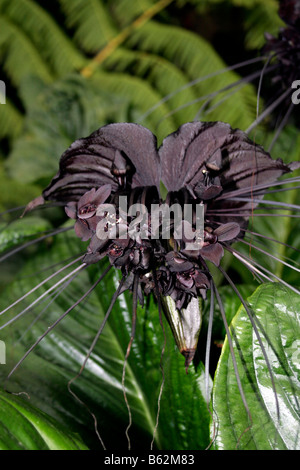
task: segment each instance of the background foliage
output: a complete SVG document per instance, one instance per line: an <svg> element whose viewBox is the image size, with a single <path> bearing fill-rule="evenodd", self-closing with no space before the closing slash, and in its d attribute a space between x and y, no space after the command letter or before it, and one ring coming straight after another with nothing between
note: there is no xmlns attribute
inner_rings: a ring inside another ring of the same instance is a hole
<svg viewBox="0 0 300 470"><path fill-rule="evenodd" d="M0 105L0 210L24 205L39 193L56 172L60 155L73 141L110 122L130 121L146 125L161 140L183 123L195 119L225 121L244 130L254 121L256 113L257 83L231 88L241 77L235 71L219 72L227 66L257 55L264 42L264 32L276 34L282 23L277 14L278 3L274 0L141 0L65 0L45 1L23 0L0 0L0 48L1 78L6 84L6 105ZM132 412L133 425L130 431L133 448L149 449L157 416L157 402L162 378L160 366L162 348L166 339L166 348L163 358L165 385L160 406L160 418L154 446L161 449L205 449L213 438L215 448L298 448L298 438L288 433L292 421L297 429L299 383L291 359L294 339L299 335L299 302L296 295L289 294L290 319L283 324L281 335L272 329L271 322L276 304L278 318L286 308L284 287L274 298L271 286L266 286L251 297L257 311L266 311L267 333L279 337L276 352L281 368L276 375L279 399L289 401L289 413L294 419L278 425L276 415L263 393L271 385L261 383L266 370L257 356L257 345L237 299L219 278L220 291L225 302L228 319L235 318L233 323L241 336L237 338L244 353L249 355L249 374L239 365L252 408L251 432L247 416L240 419L242 406L234 383L235 379L225 343L214 383L214 416L212 420L205 401L202 345L205 337L205 326L196 364L185 374L183 359L176 350L167 324L161 329L156 306L151 298L138 313L138 330L128 364L126 379L127 393ZM129 417L121 386L123 362L131 330L130 295L123 295L118 301L110 320L81 377L74 382L73 389L85 404L81 405L68 393L67 382L77 374L116 287L116 274L111 274L105 282L31 353L9 382L8 389L29 393L30 400L2 392L0 448L16 449L101 448L87 406L97 417L99 430L108 449L127 449L125 433ZM1 265L0 306L5 307L57 268L60 262L82 251L82 246L70 231L15 255ZM70 304L89 288L102 266L91 266L57 296L56 292L36 309L0 333L7 345L8 365L1 365L1 376L5 377L24 352ZM53 209L3 226L0 235L1 252L63 223L61 211ZM296 247L300 244L296 218L270 224L261 218L256 229ZM274 156L290 161L299 159L299 138L297 130L291 125L282 134L274 149ZM227 265L239 281L245 297L250 296L256 288L253 277L228 258ZM297 286L298 277L269 257L269 269ZM217 344L224 340L224 329L216 311L214 338ZM266 147L273 135L263 126L255 135ZM299 203L298 193L294 191L280 196L282 201ZM300 255L283 247L280 254L298 261ZM295 377L295 382L281 383L290 375ZM282 337L290 344L283 351ZM240 72L260 70L260 65ZM216 422L219 427L216 439Z"/></svg>

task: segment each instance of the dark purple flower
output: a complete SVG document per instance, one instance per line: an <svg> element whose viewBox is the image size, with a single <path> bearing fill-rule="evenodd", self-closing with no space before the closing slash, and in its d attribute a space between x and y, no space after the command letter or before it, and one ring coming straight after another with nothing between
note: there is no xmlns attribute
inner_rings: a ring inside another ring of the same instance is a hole
<svg viewBox="0 0 300 470"><path fill-rule="evenodd" d="M68 216L73 219L76 219L75 228L76 235L84 241L88 240L92 237L96 230L96 227L101 218L96 215L96 212L99 206L107 200L111 193L111 185L103 185L97 190L94 188L87 192L80 198L78 202L72 201L65 206L65 211Z"/></svg>
<svg viewBox="0 0 300 470"><path fill-rule="evenodd" d="M279 15L285 23L286 23L291 26L293 26L299 28L300 26L300 1L298 0L280 0Z"/></svg>
<svg viewBox="0 0 300 470"><path fill-rule="evenodd" d="M142 290L147 294L153 292L158 299L170 297L182 318L189 312L191 300L199 297L204 299L213 282L207 262L219 266L226 250L234 241L243 239L248 223L249 217L259 205L266 190L282 175L290 172L300 165L294 164L286 165L280 160L274 160L260 146L253 143L244 132L232 129L229 125L221 122L196 122L185 124L172 134L166 137L158 150L155 136L147 129L139 125L126 123L107 125L86 138L80 139L73 143L61 157L59 171L43 193L43 200L39 199L29 205L29 209L44 201L64 202L67 215L75 221L75 233L84 241L90 240L83 262L87 264L94 263L107 256L111 265L121 270L127 280L125 286L142 299ZM192 222L184 221L178 225L173 214L169 221L170 236L166 239L160 236L165 217L154 220L160 209L173 208L175 203L182 211L187 203L192 207ZM183 337L174 333L180 351L186 358L186 368L193 358L196 349L199 331L192 329L186 332ZM196 232L195 219L197 205L203 209L204 223L203 237L198 240L197 249L190 249L191 239ZM148 210L132 215L124 214L119 203L121 196L126 196L131 207L135 204L141 204ZM194 302L191 323L200 325L200 315ZM99 238L97 228L100 222L104 236ZM162 186L167 190L165 202L160 192ZM166 306L163 302L171 326L173 321ZM138 279L139 288L134 290L134 280ZM179 229L184 228L182 236L178 238ZM154 204L157 212L150 212ZM117 236L124 232L126 237Z"/></svg>
<svg viewBox="0 0 300 470"><path fill-rule="evenodd" d="M271 35L267 33L265 35L266 39L266 43L263 49L263 54L268 54L276 64L276 67L271 77L271 80L274 85L274 90L276 90L276 86L284 92L288 89L290 89L295 80L299 79L300 65L300 14L299 13L289 16L293 18L285 28L281 28L277 37ZM293 2L284 2L288 4ZM289 100L290 96L286 99Z"/></svg>

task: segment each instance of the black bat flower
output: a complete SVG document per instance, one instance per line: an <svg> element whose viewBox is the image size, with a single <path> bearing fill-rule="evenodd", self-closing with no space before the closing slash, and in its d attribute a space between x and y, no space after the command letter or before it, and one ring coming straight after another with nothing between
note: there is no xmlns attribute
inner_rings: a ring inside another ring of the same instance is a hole
<svg viewBox="0 0 300 470"><path fill-rule="evenodd" d="M74 220L77 237L90 242L82 261L85 266L94 263L107 256L110 264L121 270L123 277L118 294L126 289L133 290L135 309L138 298L143 303L143 294L153 292L166 314L179 349L186 359L185 366L188 367L195 354L201 322L198 297L206 299L207 289L215 289L213 277L208 266L210 262L219 267L225 250L232 250L231 245L234 241L243 239L248 227L249 217L259 206L266 191L281 176L300 166L297 162L287 165L280 160L274 160L260 146L255 144L241 130L234 130L227 124L220 122L196 122L185 124L172 134L166 137L158 150L155 136L147 129L139 125L126 123L111 124L101 128L88 137L77 140L61 156L59 171L40 197L28 204L27 211L49 201L63 204L67 215ZM184 217L187 206L190 210L189 221ZM202 232L197 227L197 219L202 221ZM121 198L126 198L127 208L122 207Z"/></svg>

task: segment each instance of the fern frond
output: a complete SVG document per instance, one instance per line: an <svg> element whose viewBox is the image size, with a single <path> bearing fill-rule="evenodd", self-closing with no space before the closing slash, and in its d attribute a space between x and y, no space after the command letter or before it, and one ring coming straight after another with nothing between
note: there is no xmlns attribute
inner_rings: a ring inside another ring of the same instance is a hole
<svg viewBox="0 0 300 470"><path fill-rule="evenodd" d="M97 81L98 85L101 89L114 94L128 100L131 104L132 108L131 121L142 124L150 129L157 136L159 143L167 135L177 129L176 120L172 117L166 117L170 112L171 109L164 103L145 119L141 120L143 116L148 110L156 105L163 97L154 89L146 81L128 74L116 73L106 73L102 71L98 71L92 78Z"/></svg>
<svg viewBox="0 0 300 470"><path fill-rule="evenodd" d="M117 73L130 73L131 76L135 76L141 79L151 86L151 88L157 92L159 96L163 97L181 88L182 92L173 94L175 95L168 101L167 106L169 111L184 105L187 102L191 102L198 97L193 88L189 87L185 89L189 82L189 79L182 70L178 69L173 63L162 57L152 54L138 51L134 51L118 48L103 64L105 70ZM185 122L192 120L197 112L198 104L184 109L180 114L174 115L174 121L178 127Z"/></svg>
<svg viewBox="0 0 300 470"><path fill-rule="evenodd" d="M260 49L265 43L265 34L266 32L277 36L279 29L284 26L284 22L280 18L278 14L278 2L274 0L269 0L265 1L257 1L255 7L251 9L247 15L245 23L246 34L245 41L245 46L249 49Z"/></svg>
<svg viewBox="0 0 300 470"><path fill-rule="evenodd" d="M47 11L32 0L1 0L0 5L0 11L5 16L29 38L37 49L45 62L50 65L55 75L60 76L82 67L85 62L85 58L76 48L72 42L54 20Z"/></svg>
<svg viewBox="0 0 300 470"><path fill-rule="evenodd" d="M187 77L192 80L209 75L225 67L225 64L209 43L205 40L193 33L178 27L171 26L160 24L152 21L141 29L136 31L126 43L128 47L150 52L164 57L184 72ZM256 92L254 88L248 85L235 93L228 101L225 107L220 107L214 112L210 113L207 119L212 120L223 120L230 123L233 126L237 126L243 129L252 123L255 117ZM225 74L221 73L196 85L195 89L200 100L202 96L206 95L221 89L235 82L240 78L234 72L228 72ZM227 114L230 109L230 116ZM201 109L202 102L199 106Z"/></svg>
<svg viewBox="0 0 300 470"><path fill-rule="evenodd" d="M114 17L115 17L121 27L125 27L133 21L145 11L152 7L159 0L141 0L137 1L127 0L112 0L108 3L110 3L110 8Z"/></svg>
<svg viewBox="0 0 300 470"><path fill-rule="evenodd" d="M6 104L0 104L0 138L14 138L19 135L22 128L23 121L23 117L22 115L9 100L10 99L6 98Z"/></svg>
<svg viewBox="0 0 300 470"><path fill-rule="evenodd" d="M101 0L59 0L63 11L66 16L66 25L75 29L75 33L74 38L79 47L88 53L93 54L100 49L114 37L118 34L118 27L114 24L111 16Z"/></svg>
<svg viewBox="0 0 300 470"><path fill-rule="evenodd" d="M52 81L52 76L48 67L42 59L37 49L26 35L6 17L0 15L0 60L5 59L3 67L9 77L15 86L19 86L24 77L30 75L38 75L43 81L48 82Z"/></svg>
<svg viewBox="0 0 300 470"><path fill-rule="evenodd" d="M0 212L9 210L8 209L24 205L24 202L32 199L40 195L40 189L38 186L30 185L26 185L21 182L17 182L10 178L8 176L4 168L4 164L0 160L0 185L1 189L0 198ZM3 223L6 217L2 214L1 221ZM2 232L0 228L0 237Z"/></svg>

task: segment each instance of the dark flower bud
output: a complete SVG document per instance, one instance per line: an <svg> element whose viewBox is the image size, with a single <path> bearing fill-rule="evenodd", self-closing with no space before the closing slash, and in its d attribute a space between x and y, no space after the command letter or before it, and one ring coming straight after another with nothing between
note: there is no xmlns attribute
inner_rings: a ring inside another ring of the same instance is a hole
<svg viewBox="0 0 300 470"><path fill-rule="evenodd" d="M183 272L189 270L193 267L193 263L187 260L186 258L179 254L174 252L169 252L166 256L165 258L171 272Z"/></svg>

